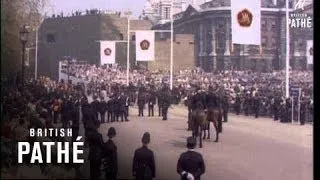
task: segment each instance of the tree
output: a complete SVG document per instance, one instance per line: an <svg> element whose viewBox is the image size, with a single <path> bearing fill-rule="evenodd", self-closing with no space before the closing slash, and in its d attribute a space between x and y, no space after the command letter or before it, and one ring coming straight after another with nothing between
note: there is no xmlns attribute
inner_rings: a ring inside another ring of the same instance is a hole
<svg viewBox="0 0 320 180"><path fill-rule="evenodd" d="M1 28L1 67L2 75L14 74L21 70L21 51L22 45L19 38L19 34L20 30L23 25L27 25L30 27L30 31L37 29L42 21L43 17L43 13L46 7L50 5L48 0L1 0L1 26L4 28ZM29 44L33 40L29 38Z"/></svg>

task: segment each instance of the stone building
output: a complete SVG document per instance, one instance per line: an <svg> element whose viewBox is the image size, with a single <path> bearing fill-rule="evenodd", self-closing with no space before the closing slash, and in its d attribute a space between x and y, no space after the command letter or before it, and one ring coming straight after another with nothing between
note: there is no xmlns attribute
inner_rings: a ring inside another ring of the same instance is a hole
<svg viewBox="0 0 320 180"><path fill-rule="evenodd" d="M285 0L262 0L261 17L261 48L258 46L236 45L238 44L231 45L231 17L230 0L213 0L203 4L198 7L189 6L184 12L174 15L174 33L181 34L194 34L195 52L195 62L197 66L202 68L207 71L230 69L244 69L261 70L282 69L284 66L285 58L286 38L285 30L286 26L285 15ZM170 29L170 23L154 25L152 29L158 29L162 30L166 29ZM291 59L295 59L293 55L293 49L294 41L291 41L290 47L291 53ZM293 2L290 2L289 5L292 12ZM306 32L308 37L311 31Z"/></svg>
<svg viewBox="0 0 320 180"><path fill-rule="evenodd" d="M78 12L72 16L68 17L53 17L44 20L39 30L38 57L38 75L45 75L53 78L58 79L59 60L64 60L65 56L70 56L80 61L85 61L91 64L100 64L100 47L99 40L112 40L127 41L127 26L128 21L126 16L123 16L119 13L103 13L96 11L90 11L83 15ZM194 61L194 54L193 35L181 35L175 34L174 50L174 69L178 70L184 67L188 67L192 68L195 66ZM170 38L156 38L155 62L151 62L147 63L150 69L170 69L170 49ZM118 42L116 45L116 63L122 67L126 67L127 59L127 42ZM135 68L146 64L145 62L137 63L135 59L135 33L131 32L129 37L130 43L130 68ZM130 30L150 30L152 26L151 21L145 20L138 20L130 19Z"/></svg>
<svg viewBox="0 0 320 180"><path fill-rule="evenodd" d="M91 10L82 16L79 12L68 17L56 16L51 18L45 19L39 30L38 59L38 71L40 75L46 75L53 78L58 78L58 62L66 56L70 56L82 61L86 61L89 63L100 64L100 47L99 40L127 40L127 17L118 12L112 13L102 13L96 10ZM116 43L116 62L122 66L126 66L127 56L127 42ZM131 20L130 22L131 30L149 30L152 26L150 21L142 20ZM133 65L135 61L134 52L130 51L130 61ZM130 34L130 40L135 38L133 33ZM134 45L133 40L130 45L132 50Z"/></svg>

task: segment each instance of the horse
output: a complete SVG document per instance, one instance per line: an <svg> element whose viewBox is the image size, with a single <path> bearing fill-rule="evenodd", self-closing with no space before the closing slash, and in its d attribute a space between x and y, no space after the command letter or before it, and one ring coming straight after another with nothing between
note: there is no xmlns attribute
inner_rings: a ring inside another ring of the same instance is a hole
<svg viewBox="0 0 320 180"><path fill-rule="evenodd" d="M202 148L202 133L207 125L208 123L207 119L207 115L205 111L199 107L191 112L191 119L190 124L192 128L192 136L196 138L199 136L200 144L199 142L199 147Z"/></svg>
<svg viewBox="0 0 320 180"><path fill-rule="evenodd" d="M216 133L216 137L215 142L218 142L219 140L219 133L223 132L222 131L222 118L223 110L220 108L208 108L207 113L207 123L205 128L203 129L204 133L203 139L206 139L206 131L207 129L208 133L207 139L210 139L210 122L212 122L215 128Z"/></svg>

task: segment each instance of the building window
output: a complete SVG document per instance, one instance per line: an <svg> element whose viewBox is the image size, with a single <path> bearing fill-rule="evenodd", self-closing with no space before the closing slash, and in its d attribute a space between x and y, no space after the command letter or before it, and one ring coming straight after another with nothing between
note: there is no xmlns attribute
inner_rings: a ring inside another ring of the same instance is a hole
<svg viewBox="0 0 320 180"><path fill-rule="evenodd" d="M136 38L135 35L132 35L132 36L131 40L134 41L135 41Z"/></svg>
<svg viewBox="0 0 320 180"><path fill-rule="evenodd" d="M47 34L47 42L50 43L55 43L56 41L55 36L52 34Z"/></svg>
<svg viewBox="0 0 320 180"><path fill-rule="evenodd" d="M169 7L165 7L164 10L164 14L165 18L164 16L165 19L170 19L170 8Z"/></svg>
<svg viewBox="0 0 320 180"><path fill-rule="evenodd" d="M119 38L120 40L124 40L124 38L123 34L119 34Z"/></svg>

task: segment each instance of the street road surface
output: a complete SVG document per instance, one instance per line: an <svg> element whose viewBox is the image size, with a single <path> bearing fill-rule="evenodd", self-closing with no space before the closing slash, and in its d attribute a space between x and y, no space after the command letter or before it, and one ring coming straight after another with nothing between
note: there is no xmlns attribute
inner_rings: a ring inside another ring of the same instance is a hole
<svg viewBox="0 0 320 180"><path fill-rule="evenodd" d="M202 178L204 180L313 180L313 136L312 125L301 126L297 124L285 124L274 121L268 118L259 118L240 116L230 114L228 123L223 123L223 132L218 143L213 142L215 137L214 129L211 123L211 140L204 140L204 145L202 149L195 149L202 154L205 160L206 171ZM130 179L132 174L132 162L134 150L141 146L141 140L143 133L147 131L151 133L151 143L149 147L155 152L156 170L156 179L175 180L179 180L179 176L176 171L177 162L180 154L187 150L186 145L186 138L192 134L187 129L187 111L185 107L181 105L176 105L169 109L168 121L163 121L158 115L156 107L155 117L137 117L138 111L135 107L130 107L130 122L118 122L102 124L99 129L106 142L108 128L112 126L116 128L117 134L115 142L118 147L119 174L119 178ZM146 109L144 115L148 115Z"/></svg>

